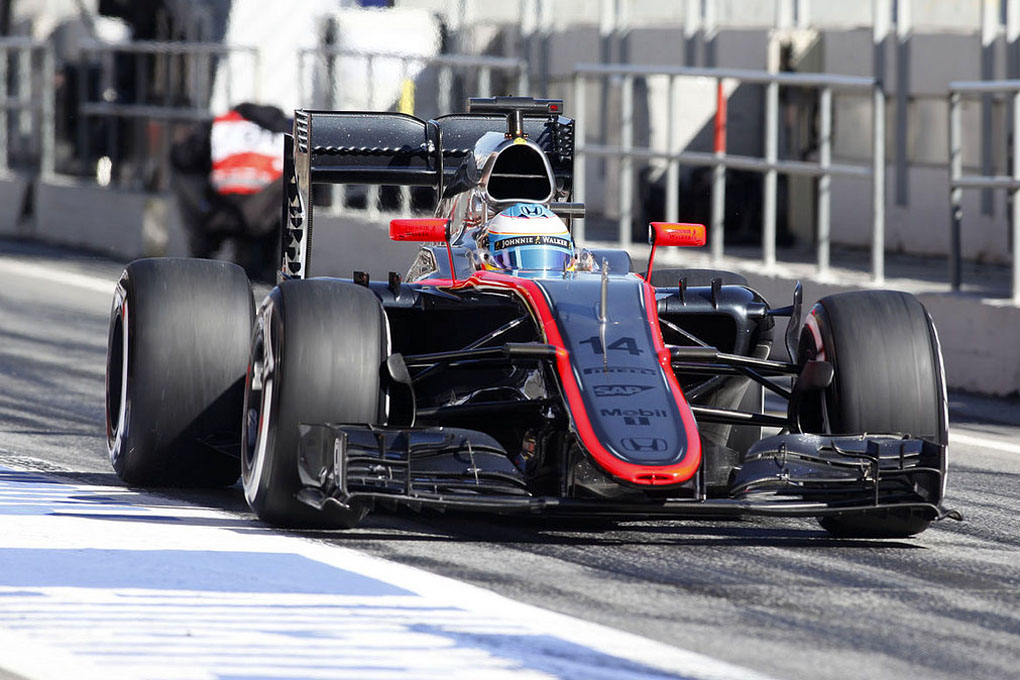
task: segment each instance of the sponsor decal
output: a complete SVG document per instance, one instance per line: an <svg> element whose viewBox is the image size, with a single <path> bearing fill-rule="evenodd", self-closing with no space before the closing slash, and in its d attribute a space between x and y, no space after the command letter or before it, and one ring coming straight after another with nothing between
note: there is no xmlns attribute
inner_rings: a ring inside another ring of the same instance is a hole
<svg viewBox="0 0 1020 680"><path fill-rule="evenodd" d="M621 447L630 452L659 452L664 451L668 448L668 444L665 439L660 438L640 437L630 437L620 440Z"/></svg>
<svg viewBox="0 0 1020 680"><path fill-rule="evenodd" d="M656 375L660 372L655 369L635 367L603 366L597 366L583 369L583 374L588 375L601 373L616 374L645 375Z"/></svg>
<svg viewBox="0 0 1020 680"><path fill-rule="evenodd" d="M531 218L554 217L554 213L542 204L516 204L505 210L502 214L509 217L524 218L526 219Z"/></svg>
<svg viewBox="0 0 1020 680"><path fill-rule="evenodd" d="M610 417L643 417L647 418L651 417L660 418L664 418L668 417L667 411L660 409L628 409L614 408L612 409L600 409L600 415Z"/></svg>
<svg viewBox="0 0 1020 680"><path fill-rule="evenodd" d="M598 385L593 388L595 396L600 397L623 397L632 396L648 390L653 389L653 386L625 384L617 384L615 385Z"/></svg>
<svg viewBox="0 0 1020 680"><path fill-rule="evenodd" d="M562 237L546 235L529 235L527 236L518 236L503 238L498 241L492 246L494 250L500 250L514 247L530 245L545 245L566 248L570 248L570 240Z"/></svg>

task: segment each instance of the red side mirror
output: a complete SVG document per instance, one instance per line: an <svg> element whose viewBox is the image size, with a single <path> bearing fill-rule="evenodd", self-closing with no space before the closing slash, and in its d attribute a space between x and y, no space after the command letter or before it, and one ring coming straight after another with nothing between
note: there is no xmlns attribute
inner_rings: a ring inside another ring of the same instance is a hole
<svg viewBox="0 0 1020 680"><path fill-rule="evenodd" d="M660 245L697 247L704 246L706 242L706 227L700 224L688 223L652 222L650 226L650 242L653 246Z"/></svg>
<svg viewBox="0 0 1020 680"><path fill-rule="evenodd" d="M451 280L456 283L456 274L450 241L449 220L444 218L405 218L390 220L390 239L396 241L435 242L445 242L448 253Z"/></svg>
<svg viewBox="0 0 1020 680"><path fill-rule="evenodd" d="M449 235L448 230L449 220L444 218L410 218L406 219L394 219L390 221L390 229L389 236L391 240L398 241L433 242L443 242L448 241Z"/></svg>
<svg viewBox="0 0 1020 680"><path fill-rule="evenodd" d="M645 277L645 281L650 281L650 278L656 247L660 245L695 247L705 246L706 241L706 227L700 224L690 223L650 222L649 241L652 247L650 252L648 266Z"/></svg>

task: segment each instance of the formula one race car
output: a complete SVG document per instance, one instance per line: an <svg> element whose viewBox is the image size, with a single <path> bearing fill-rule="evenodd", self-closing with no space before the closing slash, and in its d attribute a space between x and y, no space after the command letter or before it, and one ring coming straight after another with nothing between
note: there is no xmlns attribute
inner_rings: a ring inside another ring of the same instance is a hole
<svg viewBox="0 0 1020 680"><path fill-rule="evenodd" d="M255 311L249 280L235 265L204 260L146 259L128 264L117 289L110 326L107 386L108 441L112 463L121 479L135 485L230 485L242 476L245 497L260 519L280 526L350 528L374 507L622 518L671 518L758 515L817 517L827 531L840 536L910 536L954 512L943 509L948 444L945 384L937 332L923 306L911 295L884 290L826 296L813 307L802 327L799 285L791 305L775 309L735 273L691 269L652 270L655 247L703 245L706 233L701 225L652 223L648 269L635 274L627 251L576 248L568 225L584 208L571 202L574 127L558 100L500 97L471 100L468 112L426 121L396 113L298 111L284 153L284 222L278 283ZM433 187L438 217L392 220L390 238L423 242L405 277L308 278L313 232L311 186L319 182ZM777 317L790 319L782 338L792 361L770 360ZM785 415L763 411L765 389L789 401Z"/></svg>

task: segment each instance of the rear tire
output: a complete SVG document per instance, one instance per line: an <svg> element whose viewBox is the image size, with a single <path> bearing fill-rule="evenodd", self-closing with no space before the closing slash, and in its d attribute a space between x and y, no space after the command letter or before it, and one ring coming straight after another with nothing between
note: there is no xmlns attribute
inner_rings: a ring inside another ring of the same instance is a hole
<svg viewBox="0 0 1020 680"><path fill-rule="evenodd" d="M111 462L118 476L129 484L148 487L175 486L213 487L231 485L238 479L240 438L238 418L243 400L247 348L254 312L251 288L243 270L231 263L183 258L157 258L134 261L127 266L117 286L111 318L108 348L106 390L107 436Z"/></svg>
<svg viewBox="0 0 1020 680"><path fill-rule="evenodd" d="M247 501L261 520L275 525L296 528L352 528L368 511L363 506L326 514L296 499L301 486L298 470L299 423L378 424L384 419L384 407L380 368L387 352L387 321L378 298L367 288L336 280L314 279L283 282L270 293L258 314L252 340L244 404L245 417L242 438L242 478Z"/></svg>
<svg viewBox="0 0 1020 680"><path fill-rule="evenodd" d="M798 360L823 359L832 364L834 371L833 383L822 392L817 400L805 400L798 415L801 429L807 432L834 434L902 433L943 445L948 444L948 421L942 356L935 328L923 305L911 294L889 291L858 291L824 297L814 306L802 330ZM842 537L907 537L925 531L931 519L914 511L878 510L866 512L825 517L819 521L830 534Z"/></svg>

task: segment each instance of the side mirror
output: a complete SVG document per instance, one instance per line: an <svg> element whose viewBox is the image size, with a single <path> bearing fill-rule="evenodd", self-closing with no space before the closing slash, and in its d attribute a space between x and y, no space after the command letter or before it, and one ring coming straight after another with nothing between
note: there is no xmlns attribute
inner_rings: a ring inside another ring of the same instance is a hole
<svg viewBox="0 0 1020 680"><path fill-rule="evenodd" d="M398 241L433 242L443 242L449 240L449 220L444 218L411 218L407 219L394 219L390 221L390 227L389 236L391 240Z"/></svg>
<svg viewBox="0 0 1020 680"><path fill-rule="evenodd" d="M662 245L688 247L700 247L706 244L706 227L700 224L690 223L650 222L649 241L651 248L645 280L650 281L656 246Z"/></svg>
<svg viewBox="0 0 1020 680"><path fill-rule="evenodd" d="M445 242L447 248L452 282L457 283L456 274L452 254L450 227L450 220L443 218L404 218L390 220L389 239L396 241L429 242Z"/></svg>

